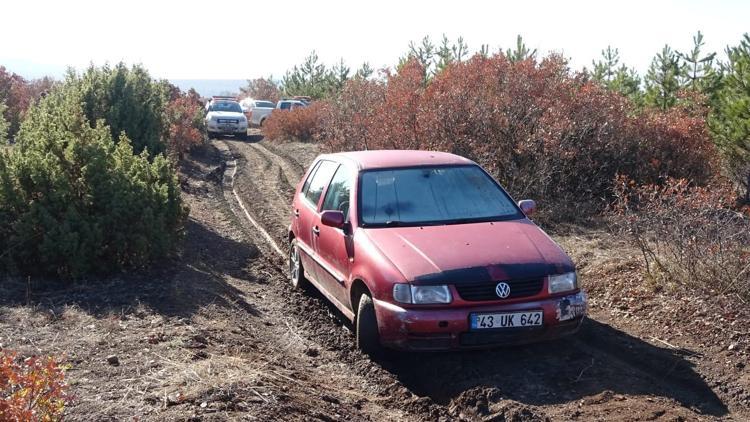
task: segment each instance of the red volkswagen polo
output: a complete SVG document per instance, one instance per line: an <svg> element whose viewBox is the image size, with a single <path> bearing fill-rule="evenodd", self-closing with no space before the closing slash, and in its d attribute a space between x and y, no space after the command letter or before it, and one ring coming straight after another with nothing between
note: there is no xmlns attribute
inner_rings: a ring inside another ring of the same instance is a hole
<svg viewBox="0 0 750 422"><path fill-rule="evenodd" d="M292 285L312 284L355 324L357 346L367 353L377 353L383 347L411 350L437 350L487 347L551 339L576 332L587 311L587 297L578 285L574 263L550 237L526 217L536 209L533 200L514 202L501 186L476 163L449 153L393 150L337 153L318 157L297 187L292 206L292 216L289 232L289 263Z"/></svg>

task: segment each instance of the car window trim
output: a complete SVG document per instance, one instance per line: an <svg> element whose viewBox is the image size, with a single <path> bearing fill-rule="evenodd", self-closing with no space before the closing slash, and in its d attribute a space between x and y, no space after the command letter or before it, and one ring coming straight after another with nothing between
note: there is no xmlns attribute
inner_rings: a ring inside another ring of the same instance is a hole
<svg viewBox="0 0 750 422"><path fill-rule="evenodd" d="M477 164L421 164L423 165L401 166L375 168L360 170L357 180L357 218L358 226L364 228L392 228L383 223L365 223L362 217L362 208L361 199L363 174L369 172L400 170L427 168L446 168L477 167L482 171L502 193L506 195L516 210L516 214L505 217L490 217L481 219L463 219L468 221L454 224L472 224L471 220L479 220L475 223L486 222L508 221L521 219L525 218L525 214L521 210L511 195L482 167ZM417 222L413 223L407 223L398 227L414 227L449 224L438 222Z"/></svg>

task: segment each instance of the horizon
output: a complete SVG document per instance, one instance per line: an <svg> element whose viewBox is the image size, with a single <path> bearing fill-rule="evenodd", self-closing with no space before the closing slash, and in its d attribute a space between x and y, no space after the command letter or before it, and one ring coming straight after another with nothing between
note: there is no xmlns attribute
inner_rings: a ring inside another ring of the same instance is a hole
<svg viewBox="0 0 750 422"><path fill-rule="evenodd" d="M11 20L0 29L2 39L17 39L19 34L25 34L24 42L8 43L0 54L0 65L28 79L50 76L59 79L69 66L81 71L91 63L98 66L108 63L142 64L156 78L174 80L243 80L272 76L277 80L314 50L324 64L331 65L342 59L353 71L366 61L375 69L395 66L408 49L409 42L417 43L426 35L438 44L443 33L452 41L463 35L472 55L485 43L494 52L514 47L517 34L540 58L556 51L568 59L572 70L591 68L591 62L600 58L602 50L610 46L619 50L621 63L644 75L653 57L666 43L678 51L687 52L692 46L692 38L699 29L705 36L704 52L716 52L719 60L725 59L724 47L738 44L747 29L744 17L750 16L750 2L731 0L712 2L695 0L684 2L672 0L655 4L639 1L628 3L628 8L610 8L589 0L563 4L546 1L513 4L472 2L472 7L451 8L446 1L398 3L391 1L380 2L378 6L333 2L322 5L291 1L285 8L284 22L273 18L279 11L270 4L237 4L235 16L246 16L250 18L225 24L218 17L207 22L202 3L194 1L153 4L135 0L132 7L120 8L118 21L112 23L106 18L111 11L90 8L84 0L75 0L65 4L44 0L33 17L44 31L30 31L25 19ZM20 3L11 3L8 16L28 14ZM139 31L131 31L135 22ZM265 17L256 22L254 16Z"/></svg>

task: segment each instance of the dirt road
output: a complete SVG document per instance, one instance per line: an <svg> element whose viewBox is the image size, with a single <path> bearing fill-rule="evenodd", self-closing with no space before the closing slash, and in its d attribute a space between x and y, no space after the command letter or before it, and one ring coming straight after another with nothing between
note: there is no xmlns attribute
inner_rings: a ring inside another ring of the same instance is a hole
<svg viewBox="0 0 750 422"><path fill-rule="evenodd" d="M744 314L722 303L678 299L647 292L632 282L638 271L619 251L589 232L560 232L555 236L574 255L592 297L592 316L577 337L552 343L471 353L399 354L376 364L355 350L351 328L340 314L315 291L297 292L288 285L284 260L249 220L246 212L283 250L292 188L317 153L315 146L295 143L269 144L257 135L247 143L231 139L217 140L192 154L179 171L185 200L192 207L186 241L180 255L152 270L61 286L57 280L9 280L0 297L0 347L18 351L24 356L47 353L62 356L71 367L67 375L76 398L66 411L68 420L312 420L335 421L530 420L750 420L747 319ZM676 320L674 313L691 313L695 306L714 311ZM245 205L244 211L237 203L235 193Z"/></svg>

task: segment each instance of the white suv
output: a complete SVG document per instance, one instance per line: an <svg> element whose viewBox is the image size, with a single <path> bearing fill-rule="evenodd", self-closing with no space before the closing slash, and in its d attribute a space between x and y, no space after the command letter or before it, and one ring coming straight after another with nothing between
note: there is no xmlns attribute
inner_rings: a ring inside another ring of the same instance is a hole
<svg viewBox="0 0 750 422"><path fill-rule="evenodd" d="M244 140L247 139L248 121L237 101L222 99L212 99L208 106L205 121L209 137L214 136L229 135L233 135Z"/></svg>

